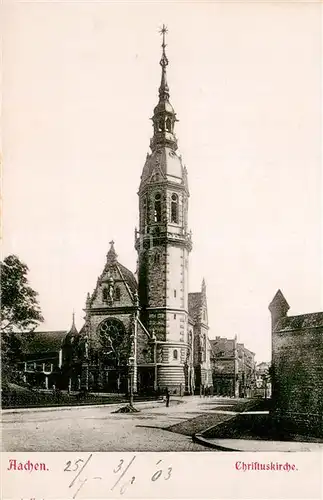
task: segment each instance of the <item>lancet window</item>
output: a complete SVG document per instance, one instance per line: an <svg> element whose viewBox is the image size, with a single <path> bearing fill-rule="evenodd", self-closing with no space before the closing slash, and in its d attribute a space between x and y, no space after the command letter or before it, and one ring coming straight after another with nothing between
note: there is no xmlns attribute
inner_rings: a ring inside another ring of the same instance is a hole
<svg viewBox="0 0 323 500"><path fill-rule="evenodd" d="M171 197L171 222L174 223L178 224L179 220L179 209L178 204L179 206L178 199L178 195L174 193L173 193Z"/></svg>
<svg viewBox="0 0 323 500"><path fill-rule="evenodd" d="M161 195L160 193L156 193L155 197L154 206L154 222L161 222Z"/></svg>

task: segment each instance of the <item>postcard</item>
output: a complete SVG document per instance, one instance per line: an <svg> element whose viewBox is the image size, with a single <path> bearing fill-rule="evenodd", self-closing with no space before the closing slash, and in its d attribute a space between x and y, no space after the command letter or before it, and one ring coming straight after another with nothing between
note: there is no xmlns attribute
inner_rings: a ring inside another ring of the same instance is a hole
<svg viewBox="0 0 323 500"><path fill-rule="evenodd" d="M1 274L2 451L1 455L2 497L6 500L133 498L322 499L323 443L322 160L322 23L320 2L173 2L45 1L6 1L3 5L2 151L3 165L3 208Z"/></svg>

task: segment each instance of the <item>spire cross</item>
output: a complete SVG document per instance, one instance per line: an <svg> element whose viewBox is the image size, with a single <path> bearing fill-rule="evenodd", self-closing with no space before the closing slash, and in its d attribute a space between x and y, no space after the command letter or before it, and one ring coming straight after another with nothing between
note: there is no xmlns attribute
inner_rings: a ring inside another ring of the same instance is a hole
<svg viewBox="0 0 323 500"><path fill-rule="evenodd" d="M165 36L168 32L168 30L164 23L162 27L159 31L159 32L162 36L163 37L162 48L163 49L162 56L160 63L163 68L165 68L168 64L168 60L165 51L165 49L167 45L165 42Z"/></svg>
<svg viewBox="0 0 323 500"><path fill-rule="evenodd" d="M115 242L112 240L108 243L112 246L112 244L113 246Z"/></svg>
<svg viewBox="0 0 323 500"><path fill-rule="evenodd" d="M166 47L165 40L165 36L168 32L168 31L167 27L163 24L163 26L159 31L160 35L161 33L163 37L163 41L162 46L164 48Z"/></svg>

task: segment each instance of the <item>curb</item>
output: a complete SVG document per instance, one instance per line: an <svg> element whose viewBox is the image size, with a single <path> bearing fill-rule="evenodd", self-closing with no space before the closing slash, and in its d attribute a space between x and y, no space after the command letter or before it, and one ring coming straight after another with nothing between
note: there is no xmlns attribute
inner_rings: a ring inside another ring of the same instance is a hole
<svg viewBox="0 0 323 500"><path fill-rule="evenodd" d="M110 403L106 404L88 405L63 406L47 407L22 408L12 409L2 409L0 414L11 414L22 413L37 412L65 410L66 411L75 409L90 408L118 407L127 404L124 402L122 403ZM143 401L136 403L136 405L146 403L159 403L159 399L154 401Z"/></svg>
<svg viewBox="0 0 323 500"><path fill-rule="evenodd" d="M231 452L240 452L240 450L235 450L237 449L225 447L217 444L212 443L203 437L202 434L196 434L192 436L193 443L194 442L210 448L216 449L220 451Z"/></svg>
<svg viewBox="0 0 323 500"><path fill-rule="evenodd" d="M233 448L230 448L215 444L211 442L204 437L203 434L210 430L223 424L225 422L222 422L215 425L210 426L200 433L197 433L192 436L192 440L197 443L210 448L216 449L220 451L233 452L238 452L242 450L237 450ZM240 412L237 412L230 418L225 421L226 422L230 421L236 418L241 414L242 414L246 412L252 408L252 406L248 410L246 409Z"/></svg>
<svg viewBox="0 0 323 500"><path fill-rule="evenodd" d="M192 440L197 443L210 448L216 449L220 451L240 451L234 449L221 446L213 443L203 436L203 434L209 430L219 426L223 424L224 422L222 422L215 425L213 425L207 428L203 431L201 433L197 433L192 436ZM230 418L228 418L225 422L226 422L230 421L236 418L241 413L237 413Z"/></svg>

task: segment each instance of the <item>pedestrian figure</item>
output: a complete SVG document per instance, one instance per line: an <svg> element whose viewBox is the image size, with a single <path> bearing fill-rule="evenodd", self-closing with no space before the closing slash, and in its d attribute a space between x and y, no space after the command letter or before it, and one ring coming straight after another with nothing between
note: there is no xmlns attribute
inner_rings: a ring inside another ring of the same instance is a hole
<svg viewBox="0 0 323 500"><path fill-rule="evenodd" d="M170 394L169 393L168 388L166 388L166 407L169 407L170 398Z"/></svg>

